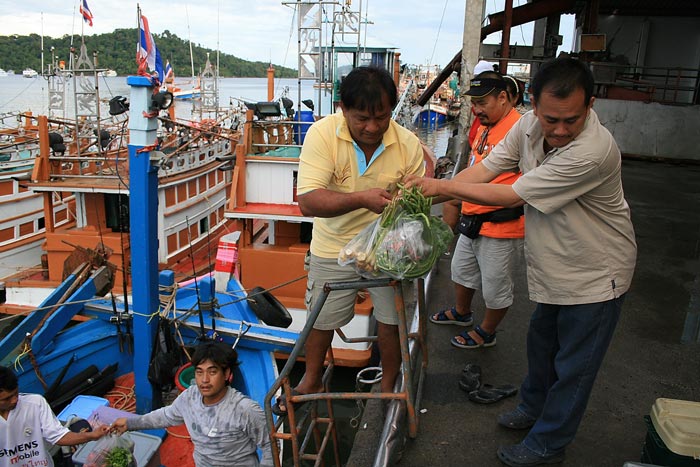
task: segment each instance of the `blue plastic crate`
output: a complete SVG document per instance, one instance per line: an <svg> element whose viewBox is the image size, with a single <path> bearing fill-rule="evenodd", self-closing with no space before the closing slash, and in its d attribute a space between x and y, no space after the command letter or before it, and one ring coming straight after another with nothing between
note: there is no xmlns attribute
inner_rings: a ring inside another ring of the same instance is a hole
<svg viewBox="0 0 700 467"><path fill-rule="evenodd" d="M97 407L105 406L109 406L109 401L103 398L89 395L79 395L74 398L72 402L61 411L57 417L61 422L65 423L74 416L83 419L87 419Z"/></svg>

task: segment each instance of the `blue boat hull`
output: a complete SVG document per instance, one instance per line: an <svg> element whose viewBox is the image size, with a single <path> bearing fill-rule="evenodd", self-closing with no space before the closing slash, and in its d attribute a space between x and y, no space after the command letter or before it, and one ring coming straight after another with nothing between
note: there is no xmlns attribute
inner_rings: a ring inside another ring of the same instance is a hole
<svg viewBox="0 0 700 467"><path fill-rule="evenodd" d="M433 110L428 109L424 109L419 113L418 120L421 127L432 127L441 126L445 124L447 120L447 115L443 113Z"/></svg>
<svg viewBox="0 0 700 467"><path fill-rule="evenodd" d="M126 341L120 348L120 337L116 324L109 319L114 317L111 301L97 300L85 306L64 305L50 312L50 317L44 321L44 326L53 321L62 322L78 313L92 318L81 322L71 323L52 335L42 334L38 341L43 346L32 351L36 365L48 388L59 379L64 382L74 377L94 364L100 371L111 365L117 365L115 376L127 374L134 370L134 354L141 352L139 342L133 342L133 355ZM232 279L227 286L228 293L215 293L215 301L218 305L213 324L211 311L204 311L205 333L231 345L238 340L236 348L240 362L234 379L235 387L256 401L262 406L267 392L277 377L277 369L274 351L289 351L296 338L296 333L263 325L248 304L245 292L236 280ZM46 390L28 356L23 353L24 344L18 336L36 328L38 321L46 314L45 310L32 313L19 324L16 329L0 342L0 350L4 351L3 365L12 366L17 374L22 392L45 394ZM201 341L202 332L198 313L189 313L204 301L197 296L197 290L214 290L213 279L207 278L196 286L192 285L178 289L176 300L177 308L174 312L180 324L178 334L174 335L177 342L191 347ZM58 287L56 294L65 293L65 287ZM123 339L127 328L122 324L121 330ZM212 336L212 330L215 326L216 335Z"/></svg>

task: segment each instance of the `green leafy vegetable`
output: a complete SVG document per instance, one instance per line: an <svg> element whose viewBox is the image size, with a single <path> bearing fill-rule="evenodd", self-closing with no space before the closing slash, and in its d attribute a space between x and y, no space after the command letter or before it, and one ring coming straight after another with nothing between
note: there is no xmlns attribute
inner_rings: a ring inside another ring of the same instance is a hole
<svg viewBox="0 0 700 467"><path fill-rule="evenodd" d="M127 449L123 447L115 447L108 452L106 456L106 467L129 467L133 462L133 454Z"/></svg>
<svg viewBox="0 0 700 467"><path fill-rule="evenodd" d="M401 190L400 195L394 198L376 221L362 231L339 253L339 264L349 264L354 262L355 268L363 276L375 276L382 272L396 279L411 279L424 276L429 272L442 253L446 251L453 236L452 230L441 219L430 215L433 198L426 198L417 187L406 189L400 185Z"/></svg>

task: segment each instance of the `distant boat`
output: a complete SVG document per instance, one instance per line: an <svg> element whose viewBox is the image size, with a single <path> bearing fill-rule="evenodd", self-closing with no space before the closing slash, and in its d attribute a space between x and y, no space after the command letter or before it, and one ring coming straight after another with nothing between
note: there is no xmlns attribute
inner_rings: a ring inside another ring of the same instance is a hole
<svg viewBox="0 0 700 467"><path fill-rule="evenodd" d="M172 94L175 99L182 100L195 99L201 97L201 90L198 86L191 88L187 89L173 88Z"/></svg>
<svg viewBox="0 0 700 467"><path fill-rule="evenodd" d="M8 76L8 74L5 70L0 68L0 77L4 77Z"/></svg>
<svg viewBox="0 0 700 467"><path fill-rule="evenodd" d="M13 75L15 74L14 70L10 69L8 70L7 71L7 75Z"/></svg>
<svg viewBox="0 0 700 467"><path fill-rule="evenodd" d="M111 69L109 69L102 71L98 72L99 77L100 76L107 77L115 77L117 76L117 72L116 71Z"/></svg>
<svg viewBox="0 0 700 467"><path fill-rule="evenodd" d="M446 123L448 116L448 109L442 105L435 103L427 103L420 112L418 118L421 127L438 127L443 125Z"/></svg>
<svg viewBox="0 0 700 467"><path fill-rule="evenodd" d="M38 74L38 72L33 69L29 68L26 68L22 73L25 78L33 78L37 76Z"/></svg>

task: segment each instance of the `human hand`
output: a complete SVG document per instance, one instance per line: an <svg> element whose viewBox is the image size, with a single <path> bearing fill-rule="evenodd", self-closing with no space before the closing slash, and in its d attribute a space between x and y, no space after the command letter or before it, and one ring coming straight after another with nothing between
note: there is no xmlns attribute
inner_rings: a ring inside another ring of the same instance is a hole
<svg viewBox="0 0 700 467"><path fill-rule="evenodd" d="M111 428L109 426L105 425L100 425L92 430L90 433L91 433L92 440L96 440L101 438L111 432Z"/></svg>
<svg viewBox="0 0 700 467"><path fill-rule="evenodd" d="M438 196L438 189L439 179L423 177L421 177L414 175L407 175L404 179L404 189L409 189L415 186L419 188L422 194L427 197Z"/></svg>
<svg viewBox="0 0 700 467"><path fill-rule="evenodd" d="M387 191L379 188L374 188L363 192L363 203L364 207L377 214L381 214L386 206L389 204L392 198L391 194Z"/></svg>
<svg viewBox="0 0 700 467"><path fill-rule="evenodd" d="M109 428L110 432L118 434L122 434L127 431L127 429L126 418L122 417L117 419L116 419Z"/></svg>

